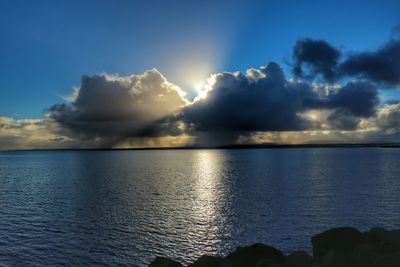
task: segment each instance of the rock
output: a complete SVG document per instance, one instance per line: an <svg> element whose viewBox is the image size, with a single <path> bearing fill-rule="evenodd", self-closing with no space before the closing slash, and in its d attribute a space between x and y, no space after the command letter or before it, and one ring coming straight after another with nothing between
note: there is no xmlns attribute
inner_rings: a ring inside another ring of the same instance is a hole
<svg viewBox="0 0 400 267"><path fill-rule="evenodd" d="M353 228L345 227L341 228L335 228L316 235L311 239L313 247L313 257L303 251L295 252L285 257L278 249L260 243L244 247L239 247L225 258L205 255L186 267L400 267L400 230L393 230L389 231L382 228L373 228L368 232L362 233ZM148 266L153 267L183 267L183 265L168 258L158 257Z"/></svg>
<svg viewBox="0 0 400 267"><path fill-rule="evenodd" d="M284 255L278 250L270 246L258 243L256 244L244 247L240 247L226 257L227 260L231 263L232 267L255 267L257 263L263 260L279 260L283 259Z"/></svg>
<svg viewBox="0 0 400 267"><path fill-rule="evenodd" d="M400 265L400 252L396 252L394 253L389 253L378 256L374 262L371 266L374 267L399 267Z"/></svg>
<svg viewBox="0 0 400 267"><path fill-rule="evenodd" d="M177 262L167 258L163 257L156 257L156 259L151 263L150 263L149 267L183 267L183 265Z"/></svg>
<svg viewBox="0 0 400 267"><path fill-rule="evenodd" d="M331 250L327 253L326 253L322 256L316 259L316 266L323 267L353 267L349 262L346 256L342 252L335 250Z"/></svg>
<svg viewBox="0 0 400 267"><path fill-rule="evenodd" d="M188 266L189 267L229 267L231 266L228 261L223 259L224 258L219 257L203 255L193 263Z"/></svg>
<svg viewBox="0 0 400 267"><path fill-rule="evenodd" d="M340 228L335 228L316 235L312 237L313 253L314 257L317 258L321 257L332 250L345 254L349 254L355 246L361 243L365 242L365 238L363 234L357 230L353 228L347 227L342 227Z"/></svg>
<svg viewBox="0 0 400 267"><path fill-rule="evenodd" d="M400 266L400 235L399 237L400 232L398 230L392 231L388 231L382 228L374 228L365 234L368 240L368 243L360 244L354 247L352 255L352 261L355 267L363 267L386 266Z"/></svg>
<svg viewBox="0 0 400 267"><path fill-rule="evenodd" d="M260 261L254 266L257 267L286 267L286 266L282 260L270 259L265 259Z"/></svg>
<svg viewBox="0 0 400 267"><path fill-rule="evenodd" d="M372 241L377 242L385 242L396 243L400 243L400 230L386 230L382 228L373 228L368 232L366 234Z"/></svg>
<svg viewBox="0 0 400 267"><path fill-rule="evenodd" d="M388 255L397 255L400 251L400 230L391 230L389 231L382 228L374 228L365 234L370 241L373 246L374 246L374 250L369 251L368 255L365 256L364 259L367 257L372 260L370 262L374 259L389 257ZM400 261L398 265L400 267Z"/></svg>
<svg viewBox="0 0 400 267"><path fill-rule="evenodd" d="M286 257L285 262L285 267L310 267L312 263L313 259L312 256L307 253L303 251L297 251L299 252L294 252Z"/></svg>
<svg viewBox="0 0 400 267"><path fill-rule="evenodd" d="M372 243L363 243L365 244L360 244L356 246L353 250L351 257L351 262L353 262L353 266L356 267L372 267L373 262L379 254L379 251L376 246Z"/></svg>

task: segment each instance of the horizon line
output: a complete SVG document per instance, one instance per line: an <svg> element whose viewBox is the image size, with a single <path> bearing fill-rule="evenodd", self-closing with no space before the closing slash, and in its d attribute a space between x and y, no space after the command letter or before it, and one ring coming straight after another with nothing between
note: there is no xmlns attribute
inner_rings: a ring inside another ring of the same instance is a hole
<svg viewBox="0 0 400 267"><path fill-rule="evenodd" d="M24 149L20 149L0 150L0 152L17 152L40 151L102 151L125 150L174 150L219 149L273 149L296 148L369 148L400 148L400 142L369 142L367 143L331 143L309 144L278 144L274 143L268 144L236 144L217 146L188 146L166 147L140 147L122 148L114 147L106 148L108 147L90 148L64 148Z"/></svg>

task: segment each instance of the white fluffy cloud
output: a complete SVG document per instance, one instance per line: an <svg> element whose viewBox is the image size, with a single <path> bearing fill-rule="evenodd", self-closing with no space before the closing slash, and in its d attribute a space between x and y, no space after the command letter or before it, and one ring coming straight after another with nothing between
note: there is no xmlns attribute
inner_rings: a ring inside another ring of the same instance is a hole
<svg viewBox="0 0 400 267"><path fill-rule="evenodd" d="M99 137L121 138L133 136L140 136L145 129L151 128L161 120L179 110L189 103L184 97L186 95L179 87L171 83L156 69L146 71L143 75L133 75L124 77L112 75L103 75L90 77L83 76L81 82L81 87L75 92L70 103L55 105L49 109L49 117L65 127L69 128L75 133L88 136Z"/></svg>

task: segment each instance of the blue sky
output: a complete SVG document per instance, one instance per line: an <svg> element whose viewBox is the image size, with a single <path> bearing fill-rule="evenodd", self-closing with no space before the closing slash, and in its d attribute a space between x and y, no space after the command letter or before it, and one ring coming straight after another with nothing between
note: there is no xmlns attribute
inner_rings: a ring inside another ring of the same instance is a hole
<svg viewBox="0 0 400 267"><path fill-rule="evenodd" d="M105 72L123 75L139 73L151 68L156 68L172 82L180 86L186 91L193 91L194 84L202 81L212 72L244 70L250 67L258 67L270 61L276 61L284 67L286 73L290 76L289 68L285 62L290 60L293 46L298 39L304 37L323 39L347 51L373 50L387 41L393 28L400 23L400 1L234 1L149 1L83 1L18 1L2 1L0 5L0 93L0 116L19 118L40 118L46 108L64 100L60 97L71 94L72 87L80 85L80 79L83 74L93 75ZM400 99L398 90L384 92L384 99Z"/></svg>

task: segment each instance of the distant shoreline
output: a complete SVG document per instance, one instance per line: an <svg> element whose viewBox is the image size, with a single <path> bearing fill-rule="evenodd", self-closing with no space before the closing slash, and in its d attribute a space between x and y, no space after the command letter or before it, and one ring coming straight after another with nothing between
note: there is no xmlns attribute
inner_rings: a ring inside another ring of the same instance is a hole
<svg viewBox="0 0 400 267"><path fill-rule="evenodd" d="M236 145L214 146L196 146L174 147L155 147L133 148L74 148L52 149L27 149L5 150L0 150L0 152L9 152L44 151L115 151L122 150L120 151L133 150L180 150L215 149L276 149L299 148L400 148L400 143L356 143L346 144L336 143L334 144L270 144L250 144Z"/></svg>

